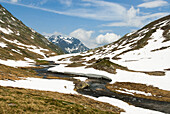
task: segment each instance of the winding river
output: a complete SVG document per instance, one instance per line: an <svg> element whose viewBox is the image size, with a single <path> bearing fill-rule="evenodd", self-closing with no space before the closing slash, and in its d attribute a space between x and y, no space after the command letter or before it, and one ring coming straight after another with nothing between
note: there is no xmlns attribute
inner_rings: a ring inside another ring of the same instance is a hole
<svg viewBox="0 0 170 114"><path fill-rule="evenodd" d="M86 84L87 82L88 86L83 88L77 89L77 92L84 95L87 95L95 97L100 97L104 96L112 98L115 98L121 100L137 107L139 107L154 110L166 113L170 113L170 102L159 101L153 100L142 98L131 96L129 95L119 94L111 91L106 88L105 85L111 81L107 79L98 79L91 77L87 77ZM48 75L61 78L67 78L71 80L73 80L73 76L74 77L77 75L72 75L59 73L49 72L48 69L49 68L54 66L55 65L43 66L43 64L41 69L33 69L39 74L37 75L44 77L42 78L46 78Z"/></svg>

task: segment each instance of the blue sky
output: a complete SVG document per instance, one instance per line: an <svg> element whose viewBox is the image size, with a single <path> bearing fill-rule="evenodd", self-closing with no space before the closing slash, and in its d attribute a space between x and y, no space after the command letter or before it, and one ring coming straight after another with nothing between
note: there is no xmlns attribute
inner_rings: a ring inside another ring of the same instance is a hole
<svg viewBox="0 0 170 114"><path fill-rule="evenodd" d="M7 9L15 16L22 21L28 26L39 32L39 33L48 35L55 34L61 34L75 37L79 39L86 45L91 48L101 46L112 42L118 39L127 33L137 30L148 23L154 20L169 14L170 9L170 5L168 0L0 0L0 3Z"/></svg>

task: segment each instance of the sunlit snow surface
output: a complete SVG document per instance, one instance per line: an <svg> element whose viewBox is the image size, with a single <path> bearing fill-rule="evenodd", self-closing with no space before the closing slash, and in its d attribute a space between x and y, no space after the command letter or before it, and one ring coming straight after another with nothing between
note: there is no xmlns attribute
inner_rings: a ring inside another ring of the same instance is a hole
<svg viewBox="0 0 170 114"><path fill-rule="evenodd" d="M4 28L0 27L0 31L1 31L6 34L10 34L14 32L12 30L8 28Z"/></svg>
<svg viewBox="0 0 170 114"><path fill-rule="evenodd" d="M5 43L1 42L0 43L0 47L3 48L7 47L7 45Z"/></svg>
<svg viewBox="0 0 170 114"><path fill-rule="evenodd" d="M0 80L0 85L3 86L19 87L20 88L34 89L38 90L51 91L63 93L74 94L78 94L76 93L78 92L74 91L74 86L73 82L59 79L48 79L32 78L26 78L25 80L21 80L11 81L7 80L9 81Z"/></svg>
<svg viewBox="0 0 170 114"><path fill-rule="evenodd" d="M33 67L34 65L34 63L27 60L28 61L17 60L19 61L11 60L1 60L0 58L0 64L7 65L5 66L18 67ZM31 59L30 58L30 60L31 60ZM33 61L33 60L32 59L32 61Z"/></svg>
<svg viewBox="0 0 170 114"><path fill-rule="evenodd" d="M2 39L8 42L19 46L17 47L19 48L31 51L32 52L36 53L43 56L45 58L46 58L45 53L43 51L49 52L48 51L50 50L46 49L32 45L27 45L22 43L17 40L10 40L3 37L2 38Z"/></svg>
<svg viewBox="0 0 170 114"><path fill-rule="evenodd" d="M68 73L82 75L86 75L87 77L87 74L94 75L101 75L105 77L105 76L113 80L112 81L111 83L118 82L129 82L140 83L150 85L154 85L152 86L159 87L160 89L169 90L170 92L170 86L169 82L170 78L170 72L167 72L166 76L150 76L143 73L130 72L119 70L117 70L117 74L112 74L104 71L98 70L92 68L78 67L73 67L75 68L69 67L65 67L65 65L58 65L58 66L50 68L49 71L57 72Z"/></svg>
<svg viewBox="0 0 170 114"><path fill-rule="evenodd" d="M7 80L9 81L0 80L0 85L3 86L17 87L21 88L32 89L38 90L49 91L57 92L69 94L79 94L75 91L74 90L74 86L73 82L59 79L47 79L31 78L27 78L24 80L19 80L13 81ZM145 109L133 106L134 105L130 105L120 100L113 98L105 97L101 97L97 98L85 95L83 96L88 97L95 100L108 103L112 105L117 106L120 108L124 109L127 112L122 112L121 114L154 114L163 114L160 112L154 111L147 109Z"/></svg>
<svg viewBox="0 0 170 114"><path fill-rule="evenodd" d="M49 71L67 73L82 75L98 75L110 78L113 81L110 83L119 82L128 82L139 83L148 85L152 85L161 89L170 91L170 83L169 85L170 77L170 71L164 69L169 69L170 67L170 59L169 61L170 53L170 42L168 41L164 42L165 38L163 35L164 30L158 28L155 33L154 31L147 42L147 45L137 50L130 51L119 56L121 59L117 60L111 59L118 54L118 55L124 51L131 49L131 45L142 39L144 36L140 35L132 39L133 42L130 42L128 45L126 40L122 42L119 46L117 42L117 44L111 44L106 46L101 49L96 49L94 52L82 54L70 54L70 58L71 56L82 55L80 56L90 55L83 58L84 60L82 61L88 61L95 58L97 60L101 58L108 57L109 57L111 62L115 63L128 68L128 69L136 71L143 71L148 72L161 71L165 72L165 76L155 76L137 72L132 72L116 69L117 74L112 74L104 71L98 70L91 68L85 68L85 66L81 67L64 67L68 65L62 64L61 64L55 67L50 68ZM72 63L72 61L70 61L69 54L65 55L63 55L55 57L49 58L47 59L50 60L54 61L57 63ZM138 34L143 33L145 33L144 34L148 32L148 28L138 31ZM119 49L114 51L111 50L117 47L121 49ZM67 58L64 60L60 61L58 60L62 58ZM164 47L167 47L164 49L160 49ZM88 64L86 63L84 62L84 64ZM166 24L161 25L162 26ZM152 51L155 50L157 51Z"/></svg>
<svg viewBox="0 0 170 114"><path fill-rule="evenodd" d="M151 52L152 50L159 49L163 47L170 46L170 42L163 42L164 38L162 35L163 34L163 30L159 29L151 35L151 38L153 38L149 40L147 45L143 48L139 49L140 50L131 51L120 56L121 60L117 61L112 60L112 61L122 65L125 66L126 66L130 69L134 69L140 71L161 71L165 69L170 68L170 63L169 59L170 55L170 47L166 49L162 50L156 51ZM125 62L129 60L133 60L130 62ZM169 64L167 63L168 61L169 63Z"/></svg>
<svg viewBox="0 0 170 114"><path fill-rule="evenodd" d="M22 54L20 49L24 50L28 50L37 54L42 55L45 59L46 57L46 56L44 52L44 51L48 52L50 50L46 49L32 45L27 45L22 43L17 40L10 40L3 37L1 38L7 42L17 45L18 49L12 49L10 50L21 55L24 55ZM0 58L0 64L7 65L5 66L18 67L30 67L34 66L34 61L28 58L27 59L25 58L26 61L20 60L9 60L11 59L5 60L1 60ZM7 47L7 44L3 43L5 42L0 42L0 48L4 48Z"/></svg>
<svg viewBox="0 0 170 114"><path fill-rule="evenodd" d="M169 82L170 78L170 72L168 71L167 71L165 76L151 76L143 73L131 72L119 70L117 70L117 74L112 74L104 71L98 70L91 68L79 67L64 67L67 65L61 64L59 65L58 65L49 69L49 71L57 72L68 73L85 75L89 74L93 75L101 75L105 77L105 76L113 80L112 81L111 83L118 82L129 82L140 83L150 85L154 85L152 86L159 87L160 89L169 90L170 90L170 86ZM75 56L79 54L68 54L66 55L62 55L54 57L48 58L48 60L51 60L56 62L57 63L71 63L71 60L70 62L68 58L66 61L57 61L58 59L71 56ZM141 64L143 64L142 62Z"/></svg>
<svg viewBox="0 0 170 114"><path fill-rule="evenodd" d="M84 77L74 77L72 78L77 79L81 81L87 81L85 80L89 78Z"/></svg>

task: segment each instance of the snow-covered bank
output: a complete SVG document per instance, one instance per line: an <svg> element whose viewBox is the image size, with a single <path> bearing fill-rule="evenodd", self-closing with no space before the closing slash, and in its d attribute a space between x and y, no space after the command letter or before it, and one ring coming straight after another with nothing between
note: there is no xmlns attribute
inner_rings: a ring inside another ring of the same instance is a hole
<svg viewBox="0 0 170 114"><path fill-rule="evenodd" d="M117 106L120 108L124 109L125 111L126 112L121 112L121 114L164 114L160 112L147 109L136 107L132 105L127 104L127 103L117 99L113 98L105 97L101 97L97 98L85 95L87 97L94 99L94 100L103 102L108 103L112 105Z"/></svg>
<svg viewBox="0 0 170 114"><path fill-rule="evenodd" d="M161 89L170 91L170 83L169 85L170 77L170 70L169 72L170 67L169 63L170 49L170 45L169 34L170 32L168 28L170 25L170 19L168 15L151 23L145 26L141 29L135 32L126 35L117 41L107 45L83 53L67 55L62 55L57 57L49 58L48 59L57 62L55 63L66 63L55 67L49 69L50 71L55 72L68 73L89 76L107 77L113 80L111 83L118 82L126 82L139 83L148 85L152 85ZM77 65L71 67L65 67L69 64L65 64L68 63L80 63ZM110 69L114 71L111 71L117 74L112 74L104 71ZM88 67L95 67L95 69ZM97 69L101 70L95 70Z"/></svg>
<svg viewBox="0 0 170 114"><path fill-rule="evenodd" d="M32 60L31 62L31 59L26 59L26 61L18 60L19 61L13 60L1 60L0 58L0 64L7 65L5 66L18 67L33 67L34 65L34 61Z"/></svg>
<svg viewBox="0 0 170 114"><path fill-rule="evenodd" d="M73 82L59 79L48 79L30 78L26 78L26 80L8 81L6 81L0 80L0 85L3 86L19 87L20 88L33 89L46 91L50 91L63 93L70 94L77 94L77 92L72 89L74 89L74 85ZM123 109L127 112L120 113L123 114L163 114L160 112L154 111L147 109L145 109L133 106L126 103L120 100L113 98L105 97L101 97L97 98L85 95L82 96L88 97L97 101L105 102L110 104L114 106L118 106L118 107Z"/></svg>
<svg viewBox="0 0 170 114"><path fill-rule="evenodd" d="M57 61L62 58L67 58L67 57L79 55L81 53L75 53L73 54L65 54L51 57L43 59L43 60L52 61L53 61L57 63L71 63L69 60L69 59L66 61Z"/></svg>
<svg viewBox="0 0 170 114"><path fill-rule="evenodd" d="M27 78L24 80L19 80L13 81L7 80L9 81L0 80L0 85L3 86L17 87L22 88L33 89L46 91L50 91L63 93L72 94L77 94L76 90L75 92L74 90L74 86L73 82L59 79L48 79L32 78Z"/></svg>
<svg viewBox="0 0 170 114"><path fill-rule="evenodd" d="M58 65L54 67L48 69L48 71L55 72L70 74L72 74L84 76L96 78L102 78L106 79L111 80L109 77L105 76L106 74L107 72L96 70L92 68L90 68L86 69L83 65L83 67L64 67L67 65L61 65L63 64L59 65ZM108 76L109 74L109 73L107 74Z"/></svg>
<svg viewBox="0 0 170 114"><path fill-rule="evenodd" d="M85 81L89 78L83 77L74 77L72 78L77 79L81 81Z"/></svg>
<svg viewBox="0 0 170 114"><path fill-rule="evenodd" d="M91 68L79 67L65 67L65 65L61 65L63 64L59 65L58 65L49 69L49 71L55 72L68 73L82 75L86 76L90 75L107 77L110 79L112 79L112 82L110 83L121 82L129 82L140 83L150 85L154 85L152 86L159 87L161 89L165 90L169 90L170 92L170 86L169 82L170 78L170 72L167 71L165 76L150 76L146 74L142 73L133 72L129 72L120 70L117 70L117 74L112 74L104 71L98 70Z"/></svg>

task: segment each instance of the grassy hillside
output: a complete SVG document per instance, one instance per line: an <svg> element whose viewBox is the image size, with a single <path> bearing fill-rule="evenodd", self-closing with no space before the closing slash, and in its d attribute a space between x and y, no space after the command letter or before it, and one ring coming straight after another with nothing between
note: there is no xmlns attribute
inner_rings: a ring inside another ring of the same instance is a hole
<svg viewBox="0 0 170 114"><path fill-rule="evenodd" d="M85 114L83 113L90 114L117 114L123 111L122 109L118 108L106 103L102 103L82 96L57 93L55 92L47 92L35 90L23 89L16 88L4 87L0 86L0 113L2 114L25 113L51 113L60 113L69 114L78 113Z"/></svg>
<svg viewBox="0 0 170 114"><path fill-rule="evenodd" d="M5 47L1 47L0 45L0 59L7 60L5 59L20 60L24 60L24 56L25 57L32 59L42 58L54 55L61 54L62 52L59 48L51 43L43 36L32 29L24 25L21 21L16 18L2 6L0 4L0 43L5 45Z"/></svg>

